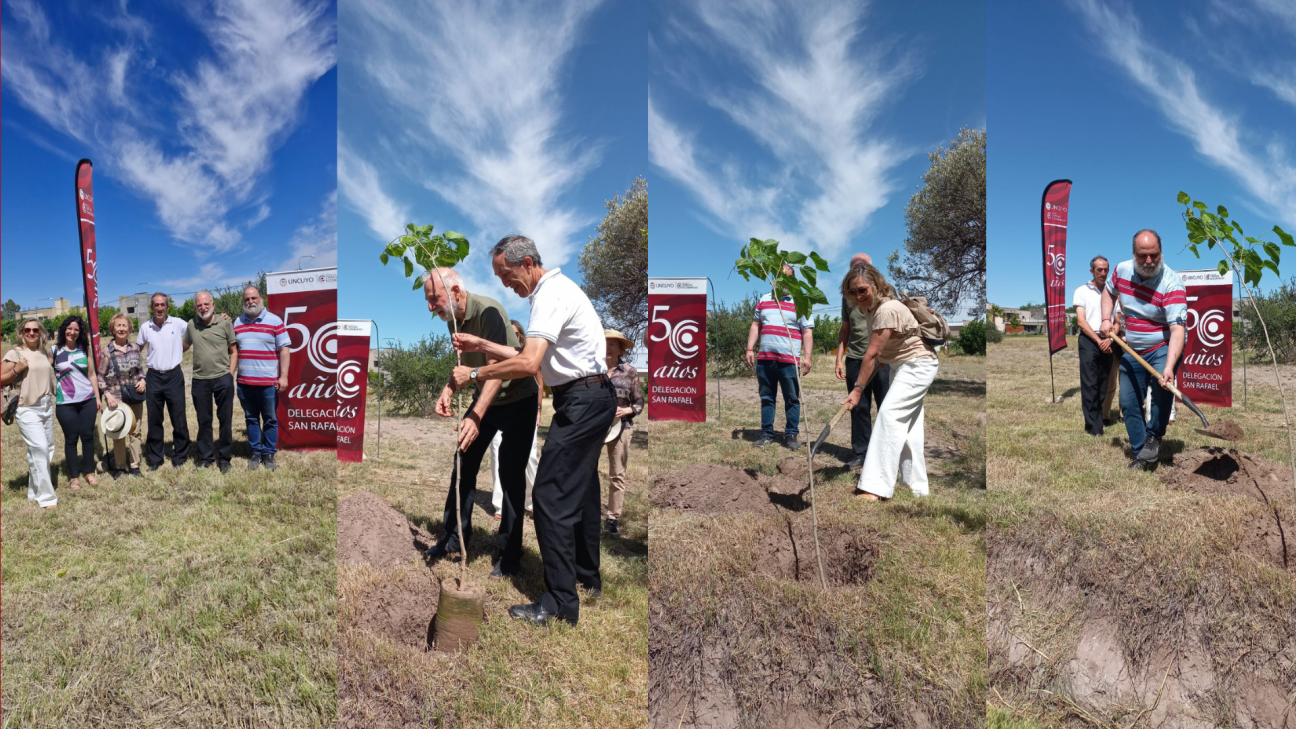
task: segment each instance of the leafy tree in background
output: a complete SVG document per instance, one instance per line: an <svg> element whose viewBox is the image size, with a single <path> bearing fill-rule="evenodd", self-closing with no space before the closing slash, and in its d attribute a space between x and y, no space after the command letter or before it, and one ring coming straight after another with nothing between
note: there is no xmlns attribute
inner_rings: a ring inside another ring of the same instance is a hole
<svg viewBox="0 0 1296 729"><path fill-rule="evenodd" d="M376 363L377 373L381 379L385 398L389 399L394 412L430 416L434 411L434 405L441 391L449 380L457 359L449 337L442 335L425 337L413 345L404 346L398 341L392 346L380 350Z"/></svg>
<svg viewBox="0 0 1296 729"><path fill-rule="evenodd" d="M963 326L959 334L958 345L965 354L972 355L986 355L986 325L982 319L974 319Z"/></svg>
<svg viewBox="0 0 1296 729"><path fill-rule="evenodd" d="M746 298L734 303L717 301L712 312L708 312L707 339L707 351L708 359L719 377L736 375L751 376L755 373L746 365L745 356L747 338L760 295L750 294Z"/></svg>
<svg viewBox="0 0 1296 729"><path fill-rule="evenodd" d="M7 341L17 333L17 329L18 323L15 318L5 318L0 324L0 337L3 337ZM12 341L17 341L16 339Z"/></svg>
<svg viewBox="0 0 1296 729"><path fill-rule="evenodd" d="M889 273L896 287L913 296L925 296L932 308L952 312L972 302L984 310L986 270L986 131L963 128L947 149L939 147L929 155L931 166L924 175L922 183L905 208L907 232L904 261L900 260L898 252L888 258Z"/></svg>
<svg viewBox="0 0 1296 729"><path fill-rule="evenodd" d="M17 312L21 310L21 306L11 299L9 299L3 303L3 318L5 321L14 320L16 316Z"/></svg>
<svg viewBox="0 0 1296 729"><path fill-rule="evenodd" d="M647 246L648 198L645 178L637 177L625 195L616 197L606 202L607 214L579 257L579 264L586 292L607 328L616 328L633 341L639 342L648 323L647 290L648 250Z"/></svg>
<svg viewBox="0 0 1296 729"><path fill-rule="evenodd" d="M814 317L813 323L816 334L814 341L816 349L822 354L826 354L837 345L837 337L842 323L840 317L819 314Z"/></svg>
<svg viewBox="0 0 1296 729"><path fill-rule="evenodd" d="M196 308L195 297L191 297L183 301L178 310L177 317L187 322L197 318L197 312Z"/></svg>

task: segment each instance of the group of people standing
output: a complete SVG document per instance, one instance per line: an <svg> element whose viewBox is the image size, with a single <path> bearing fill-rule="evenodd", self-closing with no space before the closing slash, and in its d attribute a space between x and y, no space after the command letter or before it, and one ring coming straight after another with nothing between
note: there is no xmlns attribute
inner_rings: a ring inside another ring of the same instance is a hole
<svg viewBox="0 0 1296 729"><path fill-rule="evenodd" d="M491 448L501 494L500 555L493 565L491 578L498 579L517 574L522 553L523 510L533 514L547 591L534 603L511 606L510 616L539 624L560 620L575 624L579 618L578 584L592 598L601 594L600 553L601 532L617 533L624 495L625 475L633 417L643 410L643 398L636 370L620 360L632 344L617 332L605 330L586 293L558 269L545 270L533 241L518 235L503 238L490 250L493 271L507 289L530 301L530 320L524 333L497 300L467 290L457 272L446 267L429 272L423 283L428 309L448 323L461 363L439 396L434 410L444 418L455 415L450 403L456 391L475 383L475 392L458 428L458 471L450 477L459 481L459 502L452 488L447 494L443 519L444 535L426 554L434 559L457 553L470 537L476 478L486 451ZM606 442L611 463L612 486L602 526L598 461ZM541 452L535 449L546 383L553 393L553 417ZM607 442L616 421L621 421L617 437Z"/></svg>
<svg viewBox="0 0 1296 729"><path fill-rule="evenodd" d="M1118 263L1113 272L1106 257L1096 255L1090 262L1091 279L1077 289L1073 297L1080 334L1078 343L1081 384L1081 403L1087 434L1102 437L1113 393L1119 389L1119 406L1133 456L1130 468L1142 467L1158 461L1161 443L1171 419L1174 396L1165 384L1174 385L1185 343L1187 316L1187 293L1181 278L1163 262L1160 236L1154 231L1146 228L1133 235L1132 259ZM1116 357L1117 346L1110 340L1122 334L1126 344L1161 375L1155 378L1126 351Z"/></svg>
<svg viewBox="0 0 1296 729"><path fill-rule="evenodd" d="M80 491L82 478L89 486L98 486L94 430L97 423L111 449L106 449L103 469L115 479L124 475L141 476L142 464L155 471L165 460L163 411L172 423L171 465L178 468L190 458L190 445L181 363L185 351L194 350L191 395L198 424L196 451L198 468L217 466L223 474L231 469L233 400L236 394L244 410L251 450L250 467L274 470L277 438L276 394L287 385L289 340L282 320L264 308L259 288L250 285L243 293L244 312L233 322L225 315L216 315L212 294L202 290L194 296L198 316L187 322L169 314L169 296L155 293L150 302L151 318L141 323L133 342L131 319L119 313L108 322L109 338L92 357L89 328L77 314L60 323L53 346L49 346L42 322L30 317L19 324L19 345L4 355L0 383L17 388L16 421L26 445L29 474L28 498L46 509L58 505L54 485L54 420L62 429L69 490ZM142 443L140 434L147 404L148 432ZM213 439L213 414L219 419L219 435Z"/></svg>
<svg viewBox="0 0 1296 729"><path fill-rule="evenodd" d="M842 307L835 371L838 380L846 380L849 394L842 404L850 407L852 431L852 458L846 465L861 469L855 495L865 501L884 501L892 498L897 478L917 496L930 493L924 453L924 398L940 369L935 349L922 339L917 319L863 252L852 257L850 268L841 283ZM782 388L786 419L783 444L791 450L799 450L800 395L796 369L810 373L814 324L806 317L798 317L790 294L776 302L770 293L759 299L749 334L746 356L748 365L756 368L761 404L761 432L753 444L759 448L773 443L776 396ZM877 403L877 418L870 418L871 403Z"/></svg>

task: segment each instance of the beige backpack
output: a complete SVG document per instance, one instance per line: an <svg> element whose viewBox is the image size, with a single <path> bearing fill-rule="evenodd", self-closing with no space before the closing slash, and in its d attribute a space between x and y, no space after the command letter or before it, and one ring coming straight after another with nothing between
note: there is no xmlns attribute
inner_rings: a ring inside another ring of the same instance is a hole
<svg viewBox="0 0 1296 729"><path fill-rule="evenodd" d="M934 348L945 344L949 339L951 332L949 325L941 314L929 308L925 297L909 297L903 292L898 292L900 300L909 310L919 324L919 334L924 343Z"/></svg>

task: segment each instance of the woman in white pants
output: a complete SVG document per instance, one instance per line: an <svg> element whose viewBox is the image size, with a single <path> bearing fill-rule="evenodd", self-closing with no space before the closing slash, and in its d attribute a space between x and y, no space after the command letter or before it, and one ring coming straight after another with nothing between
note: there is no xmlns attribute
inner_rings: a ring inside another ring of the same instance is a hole
<svg viewBox="0 0 1296 729"><path fill-rule="evenodd" d="M871 337L856 386L842 404L854 408L864 389L881 365L891 365L891 383L876 417L855 496L868 501L885 501L893 496L897 475L915 496L926 496L929 490L924 451L924 398L938 372L938 360L933 349L920 339L918 321L903 303L895 299L895 292L878 270L868 264L860 264L849 271L841 285L843 296L868 315Z"/></svg>
<svg viewBox="0 0 1296 729"><path fill-rule="evenodd" d="M47 338L45 329L36 318L27 318L19 327L19 346L4 355L0 371L0 383L19 386L19 403L16 413L16 421L27 447L27 460L29 467L28 499L34 501L43 508L52 509L57 503L51 471L55 448L54 435L55 408L54 403L55 375L52 360L46 346Z"/></svg>
<svg viewBox="0 0 1296 729"><path fill-rule="evenodd" d="M537 417L531 452L526 471L526 485L525 508L527 515L532 514L532 491L538 467L539 453L537 446L538 432L544 396L544 386L542 377L538 372L535 376L539 391ZM502 432L497 432L490 446L492 462L493 486L492 504L494 509L494 519L502 520L503 490L499 475L499 451L502 440ZM522 325L517 320L510 320L520 343L525 346L526 339Z"/></svg>

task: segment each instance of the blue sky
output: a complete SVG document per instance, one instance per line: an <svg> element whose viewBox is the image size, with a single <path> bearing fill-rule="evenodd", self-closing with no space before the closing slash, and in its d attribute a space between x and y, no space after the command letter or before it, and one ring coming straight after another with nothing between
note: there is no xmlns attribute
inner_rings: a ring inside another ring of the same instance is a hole
<svg viewBox="0 0 1296 729"><path fill-rule="evenodd" d="M500 300L512 317L526 324L529 303L502 287L491 272L487 249L508 233L523 233L537 242L545 268L561 267L564 273L580 281L576 258L605 212L605 201L628 190L637 174L646 176L646 47L644 3L577 1L558 2L430 3L415 10L396 0L344 3L339 12L339 208L340 272L339 317L377 320L382 338L408 342L447 331L397 265L382 266L377 256L409 221L467 235L474 251L460 268L468 289Z"/></svg>
<svg viewBox="0 0 1296 729"><path fill-rule="evenodd" d="M960 127L985 128L985 4L978 2L921 0L907 3L778 2L738 4L707 0L658 3L650 20L649 143L652 177L650 276L710 276L719 298L730 302L762 287L729 273L741 247L750 237L773 238L801 251L818 250L834 271L820 288L835 290L853 252L868 252L882 268L888 253L904 246L904 208L929 165L926 154L957 136Z"/></svg>
<svg viewBox="0 0 1296 729"><path fill-rule="evenodd" d="M1252 236L1277 224L1290 232L1296 227L1296 7L1287 0L1255 0L1121 3L1113 0L1072 0L1052 4L1014 0L992 3L988 12L988 111L995 128L989 151L989 274L987 291L990 301L1009 307L1043 300L1039 205L1044 186L1055 178L1072 178L1068 240L1068 292L1083 284L1091 257L1101 253L1116 261L1129 259L1133 233L1151 227L1161 235L1166 262L1176 270L1214 268L1218 257L1198 259L1184 249L1186 234L1176 197L1181 189L1212 207L1223 204ZM1296 251L1286 247L1286 276L1296 275ZM1269 272L1266 288L1277 283Z"/></svg>
<svg viewBox="0 0 1296 729"><path fill-rule="evenodd" d="M242 282L258 272L296 269L300 255L316 255L305 267L336 264L336 12L332 4L302 0L219 0L197 4L104 2L67 4L6 0L0 7L3 38L2 188L3 296L27 308L47 297L67 297L76 306L84 300L73 198L75 164L83 156L93 160L101 301L115 306L117 296L145 289L181 292Z"/></svg>

